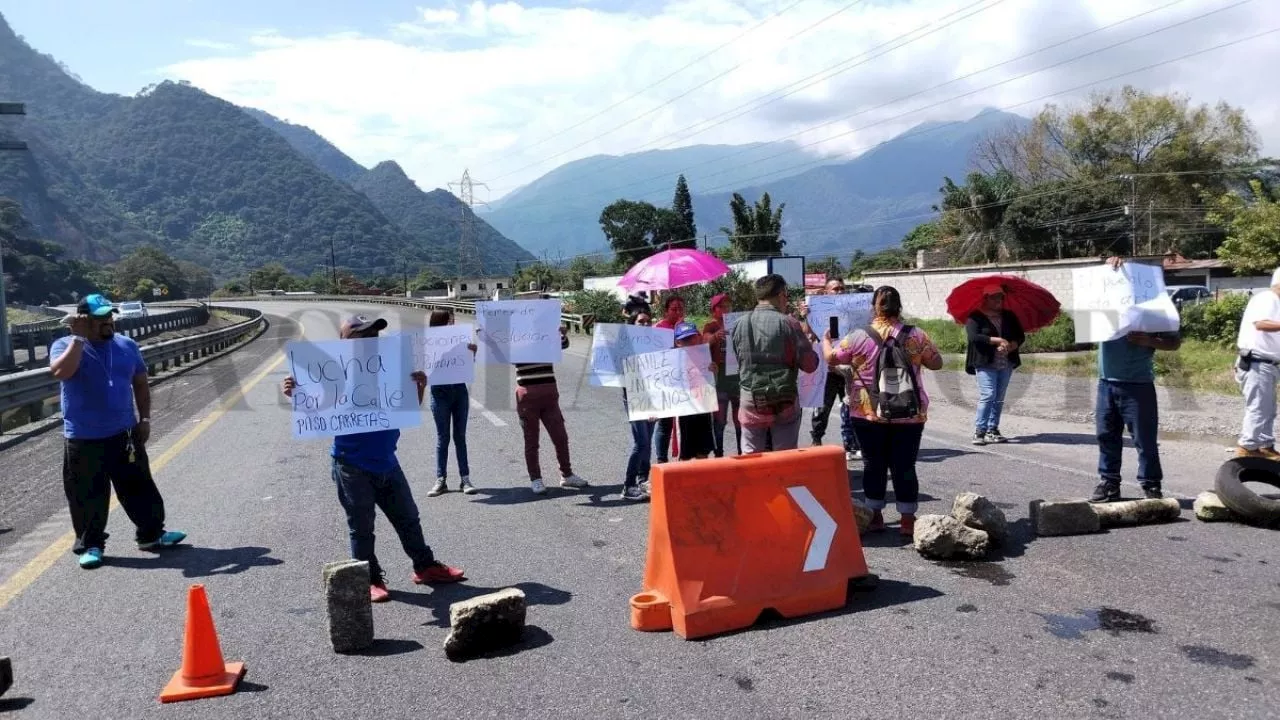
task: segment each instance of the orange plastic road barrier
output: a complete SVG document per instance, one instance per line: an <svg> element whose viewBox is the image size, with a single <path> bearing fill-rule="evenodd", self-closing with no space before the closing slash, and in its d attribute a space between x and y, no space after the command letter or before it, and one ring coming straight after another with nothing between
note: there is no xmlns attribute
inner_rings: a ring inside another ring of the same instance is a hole
<svg viewBox="0 0 1280 720"><path fill-rule="evenodd" d="M832 446L657 465L651 471L650 531L643 592L631 598L631 626L642 631L673 630L687 640L752 626L765 609L773 609L786 618L840 608L846 604L850 580L868 575L853 511L844 453L840 447Z"/></svg>
<svg viewBox="0 0 1280 720"><path fill-rule="evenodd" d="M204 585L194 584L189 589L182 665L160 694L161 702L172 702L232 694L246 671L244 662L224 663Z"/></svg>

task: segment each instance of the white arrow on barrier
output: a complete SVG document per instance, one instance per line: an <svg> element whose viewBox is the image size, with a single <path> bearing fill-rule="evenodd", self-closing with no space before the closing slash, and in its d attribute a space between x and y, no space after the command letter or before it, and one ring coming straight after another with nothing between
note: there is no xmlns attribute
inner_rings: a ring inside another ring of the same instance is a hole
<svg viewBox="0 0 1280 720"><path fill-rule="evenodd" d="M806 556L803 571L808 572L825 569L829 552L838 525L808 488L804 486L788 487L788 492L814 527L815 533Z"/></svg>

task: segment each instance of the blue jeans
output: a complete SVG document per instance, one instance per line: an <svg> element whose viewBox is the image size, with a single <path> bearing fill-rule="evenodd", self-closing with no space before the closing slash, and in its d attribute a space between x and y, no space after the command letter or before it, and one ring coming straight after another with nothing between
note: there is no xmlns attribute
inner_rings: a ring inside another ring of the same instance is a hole
<svg viewBox="0 0 1280 720"><path fill-rule="evenodd" d="M652 440L658 463L665 463L669 461L669 457L671 445L671 440L674 430L674 426L675 422L674 418L661 418L654 423L655 429L653 440Z"/></svg>
<svg viewBox="0 0 1280 720"><path fill-rule="evenodd" d="M976 372L979 394L975 424L975 433L982 434L998 430L1006 394L1013 372L1012 368L999 369L977 368Z"/></svg>
<svg viewBox="0 0 1280 720"><path fill-rule="evenodd" d="M647 420L630 421L632 445L627 464L626 473L623 484L624 488L637 486L639 482L647 480L650 472L652 451L652 439L655 423ZM624 397L624 412L628 412L628 403Z"/></svg>
<svg viewBox="0 0 1280 720"><path fill-rule="evenodd" d="M447 465L450 437L452 437L456 450L458 469L460 477L469 477L469 467L466 434L469 411L469 393L466 384L450 384L430 387L431 397L430 406L435 422L437 434L436 459L436 478L443 479L447 477Z"/></svg>
<svg viewBox="0 0 1280 720"><path fill-rule="evenodd" d="M1104 482L1119 484L1121 473L1124 429L1128 428L1138 452L1139 460L1137 479L1143 487L1160 488L1163 476L1158 450L1158 403L1154 382L1136 383L1099 380L1095 407L1096 429L1100 452L1098 472Z"/></svg>
<svg viewBox="0 0 1280 720"><path fill-rule="evenodd" d="M419 512L404 474L398 465L390 472L374 473L335 459L332 464L332 477L336 485L340 502L346 513L349 532L351 554L354 559L369 562L371 582L382 582L384 574L375 554L375 530L376 508L381 508L397 534L404 550L411 560L415 571L421 571L433 565L435 561L432 549L426 543L420 523Z"/></svg>
<svg viewBox="0 0 1280 720"><path fill-rule="evenodd" d="M855 431L852 416L850 415L849 406L842 401L839 406L839 410L841 422L841 431L842 439L846 452L860 451L861 447Z"/></svg>

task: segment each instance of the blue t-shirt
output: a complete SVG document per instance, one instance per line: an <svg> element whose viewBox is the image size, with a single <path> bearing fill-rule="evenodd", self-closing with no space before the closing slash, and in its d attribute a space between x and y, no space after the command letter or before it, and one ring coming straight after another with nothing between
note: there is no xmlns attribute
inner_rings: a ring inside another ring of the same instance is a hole
<svg viewBox="0 0 1280 720"><path fill-rule="evenodd" d="M127 336L117 334L109 341L85 342L80 363L75 374L70 378L61 382L61 402L64 434L67 438L89 440L111 437L132 429L136 424L132 379L135 375L148 373L137 343ZM50 359L60 357L72 343L71 335L55 340L50 349Z"/></svg>
<svg viewBox="0 0 1280 720"><path fill-rule="evenodd" d="M332 457L366 471L374 473L384 473L391 472L399 466L395 453L400 433L399 429L391 429L363 433L335 436L331 452Z"/></svg>
<svg viewBox="0 0 1280 720"><path fill-rule="evenodd" d="M1099 379L1120 382L1146 383L1155 381L1154 362L1155 348L1136 345L1123 338L1100 343L1098 353Z"/></svg>

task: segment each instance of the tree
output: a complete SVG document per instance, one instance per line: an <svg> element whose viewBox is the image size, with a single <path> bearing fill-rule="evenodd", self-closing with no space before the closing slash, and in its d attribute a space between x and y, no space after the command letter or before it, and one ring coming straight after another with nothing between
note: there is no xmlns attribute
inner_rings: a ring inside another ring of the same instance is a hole
<svg viewBox="0 0 1280 720"><path fill-rule="evenodd" d="M447 284L446 279L438 272L430 267L422 267L415 277L411 278L409 285L411 292L417 292L444 289Z"/></svg>
<svg viewBox="0 0 1280 720"><path fill-rule="evenodd" d="M176 262L182 274L186 297L201 298L208 297L216 287L215 281L211 272L203 266L188 261L180 260Z"/></svg>
<svg viewBox="0 0 1280 720"><path fill-rule="evenodd" d="M1017 182L1013 175L1002 170L990 175L975 171L968 175L964 185L957 185L950 177L944 177L944 186L938 191L943 195L941 204L933 209L942 213L941 230L954 246L953 256L961 260L1004 260L1013 256L1016 246L1013 236L1002 228L1003 217L1017 190Z"/></svg>
<svg viewBox="0 0 1280 720"><path fill-rule="evenodd" d="M730 244L749 259L778 256L782 254L786 241L781 238L783 212L785 208L785 203L779 205L775 211L771 206L771 198L767 192L762 195L761 199L750 205L740 194L735 192L730 202L730 209L734 224L734 228L722 227L721 232L729 236Z"/></svg>
<svg viewBox="0 0 1280 720"><path fill-rule="evenodd" d="M130 299L152 300L151 290L155 288L166 288L171 299L185 297L184 276L177 263L164 252L151 245L146 245L138 248L113 266L116 290ZM150 280L149 284L143 284L142 280Z"/></svg>
<svg viewBox="0 0 1280 720"><path fill-rule="evenodd" d="M647 202L621 199L604 208L599 219L602 230L620 261L629 266L661 249L695 247L697 239L683 237L682 221L675 211L664 208L658 208Z"/></svg>
<svg viewBox="0 0 1280 720"><path fill-rule="evenodd" d="M1035 191L1017 196L1004 212L1002 226L1015 240L1021 257L1038 259L1057 258L1096 257L1102 254L1126 252L1130 246L1131 220L1125 213L1123 205L1115 205L1112 189L1106 185L1079 186L1069 182L1055 181L1036 186Z"/></svg>
<svg viewBox="0 0 1280 720"><path fill-rule="evenodd" d="M833 257L828 257L806 263L806 274L816 274L821 273L825 275L828 280L832 279L845 277L845 270L840 261Z"/></svg>
<svg viewBox="0 0 1280 720"><path fill-rule="evenodd" d="M685 178L683 174L678 177L671 209L678 216L679 225L678 240L693 239L696 247L697 232L691 195Z"/></svg>
<svg viewBox="0 0 1280 720"><path fill-rule="evenodd" d="M931 250L941 241L940 225L939 221L933 220L916 226L904 237L901 243L902 248L908 252L915 253L921 250Z"/></svg>
<svg viewBox="0 0 1280 720"><path fill-rule="evenodd" d="M248 284L254 291L275 290L291 291L295 290L298 284L296 280L282 264L277 262L268 264L251 271L248 276Z"/></svg>
<svg viewBox="0 0 1280 720"><path fill-rule="evenodd" d="M1265 274L1280 265L1280 204L1268 194L1260 181L1254 180L1249 183L1253 196L1251 203L1238 193L1227 193L1215 199L1206 197L1206 203L1213 207L1206 216L1209 221L1225 226L1228 236L1218 249L1218 256L1232 267L1237 274Z"/></svg>

